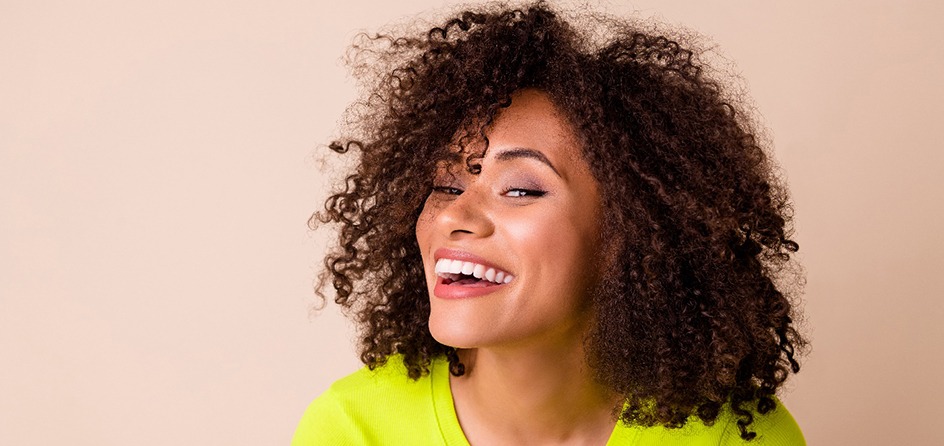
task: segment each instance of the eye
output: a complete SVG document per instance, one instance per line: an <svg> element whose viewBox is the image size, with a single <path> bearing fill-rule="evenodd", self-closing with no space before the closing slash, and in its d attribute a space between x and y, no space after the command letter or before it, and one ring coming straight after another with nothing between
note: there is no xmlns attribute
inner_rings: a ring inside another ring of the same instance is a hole
<svg viewBox="0 0 944 446"><path fill-rule="evenodd" d="M530 197L540 197L546 194L546 191L529 189L517 188L512 188L505 191L502 195L508 196L513 198Z"/></svg>
<svg viewBox="0 0 944 446"><path fill-rule="evenodd" d="M433 191L436 192L449 195L461 195L463 191L460 189L450 186L433 186Z"/></svg>

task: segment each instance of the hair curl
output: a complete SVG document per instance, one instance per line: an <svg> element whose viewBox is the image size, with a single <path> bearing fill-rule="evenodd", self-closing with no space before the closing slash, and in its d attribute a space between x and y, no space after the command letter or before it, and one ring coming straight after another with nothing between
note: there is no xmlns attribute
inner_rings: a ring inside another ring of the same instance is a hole
<svg viewBox="0 0 944 446"><path fill-rule="evenodd" d="M776 406L772 397L790 373L799 371L798 352L807 343L792 325L795 310L787 296L802 284L790 257L799 247L790 237L792 212L789 199L742 103L725 91L680 37L644 31L643 26L609 17L593 16L579 29L541 1L518 9L495 4L462 13L423 33L364 36L353 46L349 61L368 94L349 109L348 136L329 145L334 151L359 154L355 169L309 223L339 223L339 245L327 255L317 291L321 297L328 282L336 291L335 299L360 325L361 360L373 369L400 353L412 379L425 374L433 357L447 355L454 375L463 373L454 348L436 342L428 330L429 304L415 225L431 186L436 161L448 158L456 136L480 136L517 90L535 88L547 93L571 122L583 143L584 155L602 191L608 240L613 240L619 263L609 268L592 301L597 320L587 340L589 362L599 381L626 398L620 420L641 425L681 426L693 415L710 424L729 403L744 440L757 435L748 429L755 413L767 413Z"/></svg>

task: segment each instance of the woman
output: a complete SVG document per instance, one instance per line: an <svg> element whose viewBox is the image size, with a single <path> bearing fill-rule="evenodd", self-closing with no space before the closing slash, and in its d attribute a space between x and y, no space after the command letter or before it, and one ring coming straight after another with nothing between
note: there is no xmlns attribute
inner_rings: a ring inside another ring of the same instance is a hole
<svg viewBox="0 0 944 446"><path fill-rule="evenodd" d="M790 201L742 110L704 70L693 53L671 38L643 33L631 24L595 17L581 29L541 2L519 9L490 6L464 13L419 35L374 37L355 47L354 68L375 85L351 112L351 136L331 146L337 152L356 150L361 158L342 190L329 197L319 221L340 224L340 247L328 256L321 285L334 285L336 299L360 323L362 370L337 382L306 411L292 444L597 444L804 444L801 432L774 394L790 373L800 370L794 352L806 344L791 324L794 311L787 296L797 281L788 261L798 245L789 239Z"/></svg>

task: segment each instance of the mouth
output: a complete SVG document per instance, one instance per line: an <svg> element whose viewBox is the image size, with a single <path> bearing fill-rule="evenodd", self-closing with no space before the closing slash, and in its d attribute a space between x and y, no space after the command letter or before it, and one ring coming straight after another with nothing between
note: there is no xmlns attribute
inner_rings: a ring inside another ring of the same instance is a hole
<svg viewBox="0 0 944 446"><path fill-rule="evenodd" d="M483 287L496 286L511 283L514 279L513 275L502 270L482 264L473 262L447 258L441 258L436 262L435 271L440 283L444 285L475 287Z"/></svg>
<svg viewBox="0 0 944 446"><path fill-rule="evenodd" d="M515 276L509 272L488 263L483 259L468 253L451 250L437 251L437 258L434 271L437 279L433 295L445 299L457 299L482 296L499 290L515 280Z"/></svg>

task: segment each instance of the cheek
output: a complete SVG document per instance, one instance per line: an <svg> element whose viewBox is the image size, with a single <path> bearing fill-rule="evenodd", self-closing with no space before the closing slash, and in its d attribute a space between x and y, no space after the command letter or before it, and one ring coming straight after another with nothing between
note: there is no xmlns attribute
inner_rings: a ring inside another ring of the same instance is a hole
<svg viewBox="0 0 944 446"><path fill-rule="evenodd" d="M510 238L515 239L521 248L532 253L536 249L540 249L544 252L564 254L560 249L571 249L575 243L579 242L583 231L581 227L582 218L566 206L555 206L541 209L536 207L533 212L524 212L509 218L506 227Z"/></svg>
<svg viewBox="0 0 944 446"><path fill-rule="evenodd" d="M427 240L430 233L433 221L435 217L432 207L427 200L417 220L416 224L415 235L418 243L422 249L424 245L424 241Z"/></svg>
<svg viewBox="0 0 944 446"><path fill-rule="evenodd" d="M585 231L580 228L580 221L564 209L544 209L540 212L522 214L505 225L508 236L508 240L525 262L541 265L542 269L546 268L558 271L570 268L577 257L583 254L581 246Z"/></svg>
<svg viewBox="0 0 944 446"><path fill-rule="evenodd" d="M429 206L425 206L417 220L415 227L415 238L420 251L421 257L423 263L424 271L430 271L432 259L428 258L430 249L430 242L432 227L432 223L435 217L429 212ZM429 282L429 276L426 281Z"/></svg>
<svg viewBox="0 0 944 446"><path fill-rule="evenodd" d="M531 272L539 285L553 294L562 296L580 294L585 290L595 268L597 228L590 216L582 214L572 207L554 209L550 212L537 213L519 218L506 226L510 247L524 264L529 265Z"/></svg>
<svg viewBox="0 0 944 446"><path fill-rule="evenodd" d="M560 219L550 218L545 215L533 218L523 217L514 220L505 225L507 233L507 238L510 244L514 245L516 252L532 261L540 259L539 254L552 252L559 231L554 229L557 225L561 223Z"/></svg>

